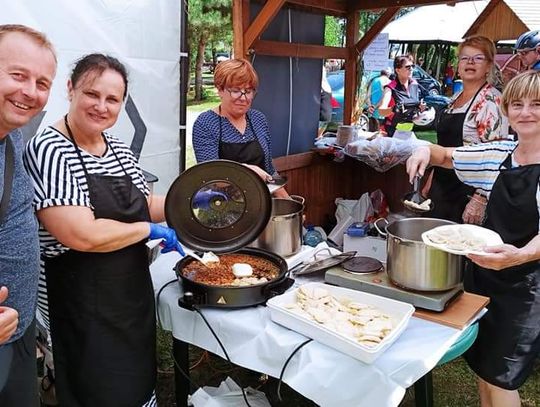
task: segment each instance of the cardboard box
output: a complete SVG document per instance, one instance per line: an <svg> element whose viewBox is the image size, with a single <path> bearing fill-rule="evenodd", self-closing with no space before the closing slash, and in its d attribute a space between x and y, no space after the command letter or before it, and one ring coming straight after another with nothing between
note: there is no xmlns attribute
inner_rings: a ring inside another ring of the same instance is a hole
<svg viewBox="0 0 540 407"><path fill-rule="evenodd" d="M365 256L374 258L386 264L387 251L387 240L383 238L369 236L363 237L352 237L346 234L345 233L343 244L343 252L356 251L358 256Z"/></svg>

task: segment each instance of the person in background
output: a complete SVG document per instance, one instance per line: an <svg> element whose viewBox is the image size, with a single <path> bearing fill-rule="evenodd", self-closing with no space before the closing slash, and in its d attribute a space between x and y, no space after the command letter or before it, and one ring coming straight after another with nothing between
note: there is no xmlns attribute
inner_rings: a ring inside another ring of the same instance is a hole
<svg viewBox="0 0 540 407"><path fill-rule="evenodd" d="M488 81L493 70L496 49L492 41L484 36L472 36L464 40L457 48L458 58L458 71L463 83L463 90L457 93L440 116L437 128L437 144L447 148L482 143L508 137L508 126L500 108L501 93ZM445 219L459 223L463 222L467 223L480 224L483 219L485 206L487 202L486 191L481 188L476 189L462 183L452 169L434 168L432 180L428 195L434 203L434 208L426 216Z"/></svg>
<svg viewBox="0 0 540 407"><path fill-rule="evenodd" d="M234 59L222 62L216 69L214 75L214 83L221 101L218 106L199 115L193 126L193 145L196 159L199 163L211 160L224 159L235 161L245 165L254 171L266 182L271 182L274 176L278 175L272 164L271 145L271 138L267 120L263 113L251 108L252 101L256 95L259 81L257 74L249 61L242 59ZM279 188L274 192L274 196L281 197L289 197L284 188Z"/></svg>
<svg viewBox="0 0 540 407"><path fill-rule="evenodd" d="M540 30L534 30L523 33L517 40L515 46L515 51L522 63L526 69L540 70Z"/></svg>
<svg viewBox="0 0 540 407"><path fill-rule="evenodd" d="M368 113L370 117L374 119L374 123L371 119L368 131L378 131L383 124L385 119L380 113L378 108L382 105L384 89L391 81L389 77L391 73L390 67L385 69L381 70L379 76L373 78L368 87L367 93L369 96L369 102Z"/></svg>
<svg viewBox="0 0 540 407"><path fill-rule="evenodd" d="M417 65L422 68L424 68L424 59L423 57L419 57L417 60Z"/></svg>
<svg viewBox="0 0 540 407"><path fill-rule="evenodd" d="M148 239L163 239L164 251L176 250L184 254L174 231L156 223L164 221L164 197L151 195L137 160L127 145L105 131L116 123L128 90L127 69L115 58L101 54L88 54L76 62L67 85L69 111L65 116L33 137L26 146L24 160L35 190L34 205L40 224L39 236L46 280L46 292L39 307L50 326L54 360L56 392L60 406L128 406L155 405L156 363L156 328L154 294L149 269L146 243Z"/></svg>
<svg viewBox="0 0 540 407"><path fill-rule="evenodd" d="M468 254L473 267L466 269L464 287L466 291L490 297L488 311L479 321L479 331L477 339L465 355L466 361L478 377L481 406L504 407L517 407L521 405L518 389L532 372L540 352L540 194L539 190L540 172L540 71L528 71L517 76L508 83L503 91L501 109L518 135L518 141L503 141L455 148L433 145L416 149L406 165L410 180L417 174L423 175L427 164L454 169L459 179L474 188L480 188L490 194L483 226L500 234L504 244L482 248L488 255Z"/></svg>
<svg viewBox="0 0 540 407"><path fill-rule="evenodd" d="M0 25L0 177L1 193L0 206L0 239L2 248L0 252L0 407L38 406L35 328L35 314L39 267L39 248L36 221L32 206L33 189L30 179L24 169L22 156L23 146L23 136L19 128L25 125L45 107L56 72L56 58L54 48L45 35L31 28L20 25Z"/></svg>
<svg viewBox="0 0 540 407"><path fill-rule="evenodd" d="M325 131L328 124L332 119L332 90L328 82L326 73L326 69L323 64L322 70L321 85L320 108L318 137L322 136L323 132Z"/></svg>
<svg viewBox="0 0 540 407"><path fill-rule="evenodd" d="M453 91L453 85L455 74L454 68L452 65L451 61L449 61L445 69L444 77L443 80L443 84L445 88L445 92L447 95L451 95Z"/></svg>
<svg viewBox="0 0 540 407"><path fill-rule="evenodd" d="M396 78L387 84L384 88L383 99L379 107L379 113L385 117L385 122L384 129L391 138L394 134L396 129L400 124L408 124L412 129L412 118L419 110L423 111L426 106L420 99L420 91L419 84L412 77L412 73L414 68L414 64L411 56L407 55L395 57L394 64L394 70L396 74Z"/></svg>

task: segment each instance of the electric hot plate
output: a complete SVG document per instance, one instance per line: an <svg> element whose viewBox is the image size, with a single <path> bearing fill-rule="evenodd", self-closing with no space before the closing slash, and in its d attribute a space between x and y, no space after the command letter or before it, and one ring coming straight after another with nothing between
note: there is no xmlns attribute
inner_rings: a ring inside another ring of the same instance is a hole
<svg viewBox="0 0 540 407"><path fill-rule="evenodd" d="M413 305L416 307L438 312L443 312L447 305L462 294L463 290L462 285L450 290L442 292L426 292L407 290L394 284L389 278L384 267L373 273L355 273L345 270L345 263L340 267L334 267L326 271L325 277L325 281L331 284L377 295L405 302Z"/></svg>

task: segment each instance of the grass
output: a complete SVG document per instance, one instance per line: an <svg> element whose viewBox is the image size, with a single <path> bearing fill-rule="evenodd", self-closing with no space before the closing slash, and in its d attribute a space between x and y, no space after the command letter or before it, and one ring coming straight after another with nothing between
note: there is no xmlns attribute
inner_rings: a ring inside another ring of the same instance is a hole
<svg viewBox="0 0 540 407"><path fill-rule="evenodd" d="M191 86L187 96L187 108L192 111L198 111L200 112L208 110L214 107L219 104L220 99L217 93L217 89L213 85L213 75L205 73L203 75L203 94L205 94L205 98L201 101L194 101L194 91ZM193 83L193 78L192 78L190 83Z"/></svg>
<svg viewBox="0 0 540 407"><path fill-rule="evenodd" d="M190 363L193 367L190 372L192 380L199 386L218 386L228 375L232 378L241 386L250 386L264 392L273 407L312 407L317 405L285 385L282 385L281 393L283 401L279 401L277 394L277 379L271 378L256 372L236 366L231 366L223 359L190 345ZM455 407L476 406L480 404L476 389L475 376L461 357L432 370L435 406ZM158 330L158 361L159 365L158 382L158 399L160 407L174 406L174 376L173 369L174 363L170 351L172 344L171 333ZM540 407L540 363L537 363L535 371L520 390L523 407ZM414 390L409 388L399 407L414 407Z"/></svg>

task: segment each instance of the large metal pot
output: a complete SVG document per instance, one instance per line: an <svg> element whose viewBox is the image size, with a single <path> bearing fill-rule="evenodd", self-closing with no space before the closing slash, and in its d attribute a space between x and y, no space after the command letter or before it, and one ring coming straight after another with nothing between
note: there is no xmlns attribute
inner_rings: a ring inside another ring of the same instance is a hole
<svg viewBox="0 0 540 407"><path fill-rule="evenodd" d="M304 203L302 197L293 196L292 199L273 198L270 220L263 231L251 245L253 247L264 249L282 256L290 256L297 253L301 249L302 241L302 230Z"/></svg>
<svg viewBox="0 0 540 407"><path fill-rule="evenodd" d="M294 280L287 277L288 271L288 267L286 261L279 256L259 249L251 248L243 248L234 253L253 255L273 262L280 270L279 276L268 282L247 286L239 286L239 287L211 285L193 281L183 275L182 270L187 263L195 260L187 256L178 261L175 267L176 275L182 282L184 293L189 293L193 295L193 302L197 304L209 307L232 308L238 308L265 303L268 299L285 291L291 286Z"/></svg>
<svg viewBox="0 0 540 407"><path fill-rule="evenodd" d="M451 221L429 218L407 218L392 222L386 227L387 241L387 273L391 281L404 288L420 291L444 291L454 288L462 282L463 276L464 260L462 256L451 254L424 244L421 237L422 233L438 226L455 224Z"/></svg>

